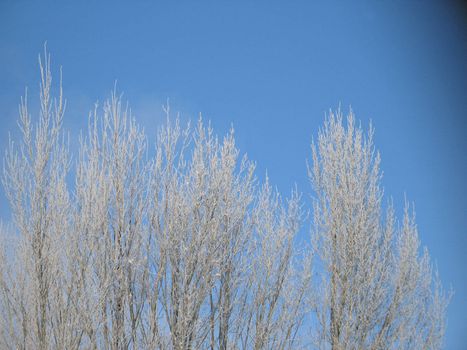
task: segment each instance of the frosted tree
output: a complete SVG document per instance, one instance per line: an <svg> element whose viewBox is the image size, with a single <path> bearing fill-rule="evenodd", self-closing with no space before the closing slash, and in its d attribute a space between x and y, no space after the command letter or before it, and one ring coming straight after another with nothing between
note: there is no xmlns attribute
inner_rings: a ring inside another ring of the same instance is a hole
<svg viewBox="0 0 467 350"><path fill-rule="evenodd" d="M26 96L21 102L19 124L22 134L22 141L17 148L12 140L5 158L3 180L7 196L10 202L15 228L19 236L14 247L15 254L11 260L2 264L2 307L4 324L3 331L8 333L0 339L5 348L27 349L37 347L44 349L51 347L60 348L72 348L80 336L76 311L73 303L76 295L80 293L80 286L75 283L72 264L73 246L71 231L71 209L70 198L65 180L69 167L68 150L61 131L65 103L62 96L61 80L58 99L53 100L51 96L52 78L50 68L50 58L45 51L43 59L39 58L41 78L40 91L40 109L38 121L34 126L29 113Z"/></svg>
<svg viewBox="0 0 467 350"><path fill-rule="evenodd" d="M119 97L113 92L111 98L104 104L103 115L99 116L97 106L91 117L87 138L82 138L76 176L76 204L74 213L75 235L79 241L81 278L86 287L82 316L87 339L93 348L118 349L125 349L135 342L138 337L146 291L144 283L148 273L145 263L145 243L149 226L145 223L148 204L148 189L150 164L146 160L146 138L129 114L129 110L123 108Z"/></svg>
<svg viewBox="0 0 467 350"><path fill-rule="evenodd" d="M149 325L146 331L145 346L150 347L181 349L196 348L222 349L243 348L287 348L297 343L293 332L299 325L305 309L304 291L308 284L291 284L293 274L299 274L293 265L294 253L293 240L301 224L301 214L298 195L293 195L286 209L277 195L273 196L269 184L261 190L256 189L253 164L244 157L239 163L232 130L221 143L214 135L211 127L205 128L200 120L193 136L191 161L187 161L185 155L189 142L189 129L182 130L178 124L168 124L159 134L152 178L152 207L148 210L151 226L149 254L149 285L154 286L148 298ZM297 299L288 300L296 291Z"/></svg>
<svg viewBox="0 0 467 350"><path fill-rule="evenodd" d="M448 299L441 288L437 275L433 275L427 250L419 251L420 244L414 218L406 204L402 225L397 225L392 204L388 204L384 221L382 206L383 191L380 187L381 174L379 169L380 157L374 150L372 141L373 129L365 136L362 129L356 126L352 112L348 115L345 127L339 110L336 115L331 112L319 134L317 143L312 144L313 164L308 171L316 196L313 214L314 227L312 237L317 254L323 267L322 279L317 285L319 299L316 305L317 329L315 342L320 349L439 349L443 338L445 323L445 311Z"/></svg>

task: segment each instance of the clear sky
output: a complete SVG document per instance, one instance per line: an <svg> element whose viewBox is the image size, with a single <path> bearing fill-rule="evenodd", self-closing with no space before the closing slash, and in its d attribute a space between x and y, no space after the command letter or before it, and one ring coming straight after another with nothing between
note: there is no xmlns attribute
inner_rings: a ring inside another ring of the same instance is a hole
<svg viewBox="0 0 467 350"><path fill-rule="evenodd" d="M312 193L306 178L305 159L310 158L310 142L322 124L325 112L341 105L345 112L350 105L365 128L371 119L375 128L375 143L381 153L385 194L393 197L400 214L405 194L415 203L420 236L438 267L445 287L453 286L455 295L449 308L446 349L465 349L467 345L467 108L467 14L465 6L449 1L341 1L335 2L263 1L196 1L91 1L17 1L1 0L0 5L0 148L5 150L9 131L16 135L17 105L26 85L30 89L31 107L37 106L38 74L37 56L46 40L51 53L55 72L63 65L65 95L68 101L65 125L75 146L79 130L86 126L88 112L96 101L105 100L117 79L119 89L129 101L138 121L152 137L162 119L161 105L169 98L172 110L181 112L183 120L196 119L200 111L221 136L233 123L239 148L257 162L259 176L267 171L272 182L286 195L295 182L304 194ZM9 211L2 188L0 192L0 215L8 221Z"/></svg>

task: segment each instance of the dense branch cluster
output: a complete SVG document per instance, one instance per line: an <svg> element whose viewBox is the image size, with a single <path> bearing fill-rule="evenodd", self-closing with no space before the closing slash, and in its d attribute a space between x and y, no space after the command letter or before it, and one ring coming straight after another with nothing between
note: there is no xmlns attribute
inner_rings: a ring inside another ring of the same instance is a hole
<svg viewBox="0 0 467 350"><path fill-rule="evenodd" d="M426 250L419 254L419 241L414 220L407 207L401 225L396 222L391 204L382 215L379 161L372 144L372 131L365 137L350 113L345 127L340 113L329 115L316 143L312 145L313 164L308 169L314 192L311 238L305 250L297 246L297 235L307 221L304 201L295 189L286 200L274 190L267 180L262 184L255 178L253 162L239 155L232 130L221 140L200 120L195 128L181 127L177 121L171 123L169 107L165 108L167 123L158 133L154 151L149 149L145 134L114 92L101 111L98 107L90 114L87 134L80 139L79 154L73 162L61 129L65 106L60 84L58 98L51 98L52 82L49 57L46 53L40 64L41 79L40 112L37 123L32 122L25 97L20 106L21 143L11 143L4 159L3 183L12 209L13 224L0 226L4 248L0 254L0 349L253 349L440 349L444 332L445 312L448 301L432 268Z"/></svg>

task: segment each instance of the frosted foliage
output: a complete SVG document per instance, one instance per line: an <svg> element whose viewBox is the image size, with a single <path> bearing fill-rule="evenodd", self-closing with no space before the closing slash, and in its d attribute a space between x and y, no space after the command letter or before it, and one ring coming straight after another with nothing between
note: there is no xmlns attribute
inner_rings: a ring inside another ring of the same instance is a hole
<svg viewBox="0 0 467 350"><path fill-rule="evenodd" d="M238 152L232 129L222 140L200 119L195 127L182 127L166 105L167 122L157 134L155 146L151 144L115 91L102 107L96 106L89 116L88 130L81 135L79 150L72 158L62 128L65 107L60 78L57 97L53 98L50 59L46 51L40 61L40 108L37 119L30 116L26 96L21 102L19 124L22 135L20 142L10 141L4 160L3 183L11 208L12 221L9 225L0 224L2 247L0 254L0 349L249 349L367 349L440 348L442 340L447 299L432 268L426 251L420 256L416 226L408 208L399 229L391 205L382 221L379 158L373 151L370 134L365 138L350 116L345 129L339 116L330 115L313 150L313 164L309 172L315 191L312 239L304 244L297 235L307 221L305 203L296 189L288 198L282 198L266 179L262 184L256 179L254 164Z"/></svg>
<svg viewBox="0 0 467 350"><path fill-rule="evenodd" d="M438 277L433 275L427 251L419 255L419 240L413 214L409 214L409 208L406 202L402 224L396 224L392 202L388 203L385 216L383 215L381 205L383 194L380 184L381 174L379 169L380 157L374 150L372 141L373 129L365 136L361 128L356 126L352 112L348 115L345 127L340 111L328 115L324 128L320 130L317 142L312 144L313 165L309 169L309 176L316 194L313 209L313 219L312 242L322 268L320 283L315 284L317 289L315 343L319 349L440 349L445 327L445 314L448 298L441 289Z"/></svg>

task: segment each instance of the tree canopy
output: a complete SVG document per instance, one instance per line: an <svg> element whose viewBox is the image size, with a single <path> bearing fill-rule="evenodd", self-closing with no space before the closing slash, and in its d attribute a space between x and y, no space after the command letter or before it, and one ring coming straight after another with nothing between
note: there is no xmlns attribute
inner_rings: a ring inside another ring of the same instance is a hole
<svg viewBox="0 0 467 350"><path fill-rule="evenodd" d="M60 78L57 98L53 98L50 58L47 51L40 60L40 108L37 118L31 118L26 97L21 101L19 123L23 138L17 143L11 140L4 159L3 183L12 211L12 225L1 225L3 248L0 257L0 343L2 348L34 349L298 349L438 349L442 346L448 297L442 288L426 249L421 250L414 215L407 203L402 221L397 221L391 201L384 207L379 155L372 146L372 127L366 135L350 112L345 119L340 111L329 113L312 148L312 162L307 169L312 187L311 220L307 220L307 202L296 189L286 199L275 190L267 178L262 184L255 175L255 165L236 148L233 129L222 140L200 119L194 129L173 120L166 105L167 123L158 131L154 155L149 155L146 135L114 90L106 104L90 113L87 133L80 138L80 148L74 161L62 129L65 107ZM307 247L297 245L297 233L311 225Z"/></svg>

